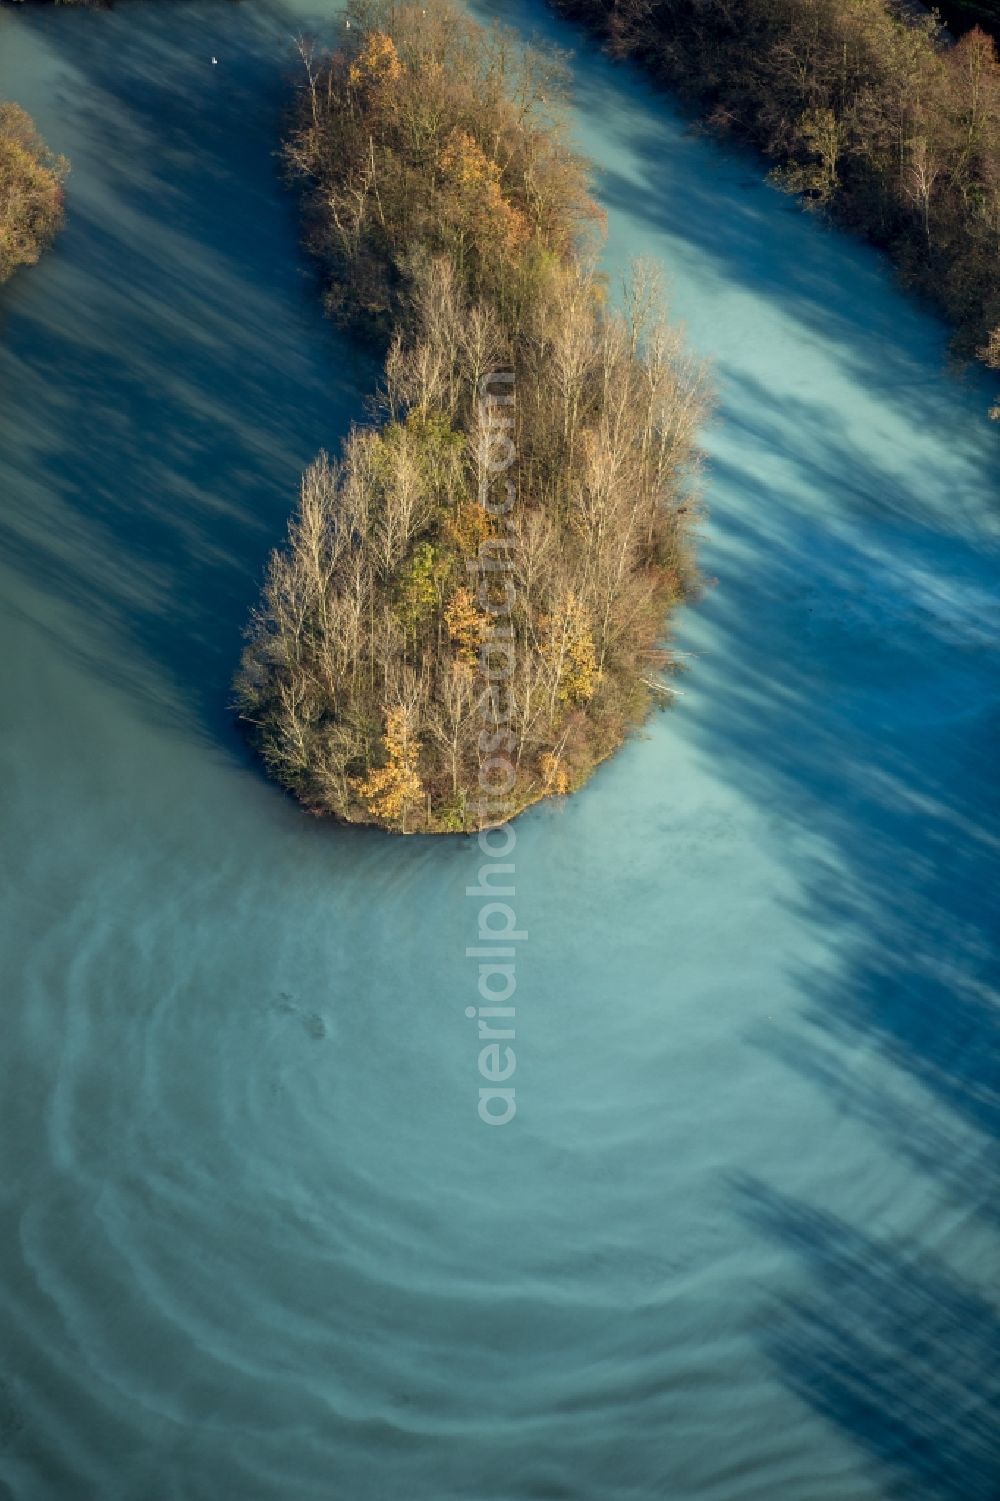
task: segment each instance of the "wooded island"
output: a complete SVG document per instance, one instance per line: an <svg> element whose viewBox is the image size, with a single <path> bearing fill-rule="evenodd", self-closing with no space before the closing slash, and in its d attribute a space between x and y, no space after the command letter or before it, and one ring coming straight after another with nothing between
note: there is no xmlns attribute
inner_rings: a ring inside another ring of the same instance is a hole
<svg viewBox="0 0 1000 1501"><path fill-rule="evenodd" d="M567 144L561 63L552 54L521 48L504 28L483 29L442 0L423 6L352 6L339 51L320 57L303 48L304 71L285 158L304 191L305 241L322 266L329 312L388 346L374 425L354 428L335 461L322 454L305 475L286 546L273 553L237 681L239 711L272 774L315 812L401 831L455 832L477 824L481 762L501 747L513 765L509 800L514 813L545 795L575 790L664 694L664 618L696 583L692 554L694 434L705 410L704 377L660 314L656 279L638 271L615 312L591 260L599 212L589 196L586 167Z"/></svg>
<svg viewBox="0 0 1000 1501"><path fill-rule="evenodd" d="M697 104L711 126L748 140L776 161L776 180L891 254L903 282L936 304L954 325L956 353L1000 368L1000 66L992 38L975 26L954 42L942 31L937 13L912 0L702 0L694 7L669 0L553 0L556 8L601 30L614 54L639 58L669 87Z"/></svg>

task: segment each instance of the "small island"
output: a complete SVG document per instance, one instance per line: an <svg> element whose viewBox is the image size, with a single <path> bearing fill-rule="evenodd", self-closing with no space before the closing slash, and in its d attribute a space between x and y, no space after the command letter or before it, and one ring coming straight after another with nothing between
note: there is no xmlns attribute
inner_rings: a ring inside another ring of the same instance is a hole
<svg viewBox="0 0 1000 1501"><path fill-rule="evenodd" d="M615 311L593 258L602 216L589 195L587 166L567 144L562 63L554 54L521 47L505 29L480 27L447 4L357 7L349 10L341 49L323 57L302 46L303 75L284 154L303 191L306 244L322 268L328 312L387 350L371 424L353 429L336 460L321 454L305 475L285 546L273 553L236 682L239 713L271 774L315 813L403 832L453 833L506 818L548 795L573 792L669 692L666 616L697 587L693 553L695 436L706 409L705 374L664 319L655 274L637 267Z"/></svg>

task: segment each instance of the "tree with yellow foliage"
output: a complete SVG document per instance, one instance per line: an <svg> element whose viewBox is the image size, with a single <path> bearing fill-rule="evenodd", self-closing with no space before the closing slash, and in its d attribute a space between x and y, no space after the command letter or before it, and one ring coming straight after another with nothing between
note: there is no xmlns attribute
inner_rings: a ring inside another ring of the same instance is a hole
<svg viewBox="0 0 1000 1501"><path fill-rule="evenodd" d="M385 764L370 771L366 777L353 781L353 789L362 800L370 814L378 820L390 823L399 822L404 833L407 810L423 796L423 786L417 769L419 746L411 730L411 715L405 706L399 705L387 711L384 736Z"/></svg>
<svg viewBox="0 0 1000 1501"><path fill-rule="evenodd" d="M505 198L501 182L501 170L497 161L489 157L473 136L466 130L456 128L446 138L439 157L439 164L445 184L445 201L451 211L450 216L461 256L467 245L473 246L478 254L494 253L502 257L514 256L528 241L530 232L526 216Z"/></svg>
<svg viewBox="0 0 1000 1501"><path fill-rule="evenodd" d="M548 621L548 637L545 653L552 667L551 700L554 708L556 703L582 705L591 699L600 681L600 675L592 628L586 609L576 592L569 590L563 595L558 607Z"/></svg>
<svg viewBox="0 0 1000 1501"><path fill-rule="evenodd" d="M14 103L4 102L0 104L0 282L5 281L18 266L35 264L61 225L63 210L63 182L68 171L68 162L49 153L26 111Z"/></svg>
<svg viewBox="0 0 1000 1501"><path fill-rule="evenodd" d="M403 68L391 37L377 29L369 34L363 47L348 69L348 80L355 89L382 90L396 83L402 75Z"/></svg>
<svg viewBox="0 0 1000 1501"><path fill-rule="evenodd" d="M470 667L476 664L479 651L489 632L489 618L477 609L471 591L464 586L457 589L445 608L444 619L450 641L455 650L458 661Z"/></svg>
<svg viewBox="0 0 1000 1501"><path fill-rule="evenodd" d="M557 796L564 796L569 790L569 774L557 751L546 751L539 756L539 765L544 781L546 791Z"/></svg>

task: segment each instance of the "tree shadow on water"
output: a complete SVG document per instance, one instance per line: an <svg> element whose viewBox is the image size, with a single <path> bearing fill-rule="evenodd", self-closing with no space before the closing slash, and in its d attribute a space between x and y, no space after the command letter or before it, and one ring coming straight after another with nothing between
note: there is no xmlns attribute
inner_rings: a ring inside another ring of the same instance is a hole
<svg viewBox="0 0 1000 1501"><path fill-rule="evenodd" d="M770 1190L754 1178L736 1184L737 1207L750 1226L793 1253L805 1278L802 1290L776 1299L759 1342L785 1381L811 1408L847 1431L886 1471L889 1495L940 1501L994 1501L1000 1469L1000 1380L996 1364L1000 1323L995 1310L975 1291L945 1269L903 1247L880 1243L839 1219Z"/></svg>
<svg viewBox="0 0 1000 1501"><path fill-rule="evenodd" d="M0 529L4 557L57 607L24 606L38 627L84 667L129 693L158 722L183 723L235 749L227 702L243 624L255 599L268 551L282 536L302 469L320 447L335 448L370 388L371 360L349 347L323 319L316 286L299 248L294 200L281 184L275 154L287 99L294 20L280 4L237 7L221 3L180 8L128 5L110 12L46 15L44 41L67 69L58 76L58 107L76 169L69 182L67 228L48 260L13 288L0 353L5 388ZM211 46L218 45L220 67L208 63Z"/></svg>
<svg viewBox="0 0 1000 1501"><path fill-rule="evenodd" d="M974 524L974 466L954 465L950 505L932 524L897 477L851 445L819 403L802 402L787 417L801 437L763 481L753 481L745 451L714 464L713 484L721 517L717 551L721 583L701 610L711 647L698 667L707 707L685 726L716 774L735 781L753 803L775 810L783 822L782 858L795 879L794 914L828 949L829 965L791 973L803 1011L760 1042L819 1084L922 1169L933 1172L965 1206L995 1220L1000 1116L1000 991L995 894L1000 876L1000 801L995 752L1000 695L998 553L992 529ZM775 417L747 390L743 418L763 452L774 453ZM939 459L940 474L925 470L918 480L944 484L947 466ZM747 506L747 492L760 485L759 505Z"/></svg>
<svg viewBox="0 0 1000 1501"><path fill-rule="evenodd" d="M975 1291L984 1246L995 1245L1000 1181L1000 993L995 896L1000 876L1000 791L995 770L1000 683L1000 473L984 380L955 381L945 371L946 330L892 288L887 261L816 223L764 185L761 159L686 136L673 108L635 68L609 63L579 28L548 23L549 37L577 49L573 96L599 151L598 188L617 238L698 269L690 282L720 381L720 421L711 436L705 566L719 584L679 626L699 653L672 731L693 746L708 775L734 787L776 832L768 851L789 876L795 937L808 933L816 962L777 958L798 1004L751 1039L826 1093L839 1111L868 1129L852 1138L899 1155L905 1193L887 1203L878 1241L859 1223L851 1176L821 1143L813 1159L824 1213L749 1179L737 1188L743 1220L793 1254L804 1274L802 1292L789 1291L788 1267L762 1343L786 1386L876 1461L894 1496L989 1501L1000 1493L996 1307ZM922 1251L936 1222L966 1277ZM755 940L763 946L789 931L783 917ZM788 1130L805 1132L816 1123L807 1111ZM721 317L712 305L713 285L726 300Z"/></svg>

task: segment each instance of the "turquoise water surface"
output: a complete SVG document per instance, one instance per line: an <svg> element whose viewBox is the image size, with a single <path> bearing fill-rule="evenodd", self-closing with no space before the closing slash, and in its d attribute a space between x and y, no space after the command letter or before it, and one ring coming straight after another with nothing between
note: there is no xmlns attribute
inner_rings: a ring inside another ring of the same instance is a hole
<svg viewBox="0 0 1000 1501"><path fill-rule="evenodd" d="M38 269L18 274L0 298L0 480L4 858L1 1492L20 1501L864 1501L887 1497L987 1501L1000 1491L997 1138L1000 1133L1000 1015L996 983L999 470L989 382L946 374L944 331L895 290L883 264L763 185L759 163L692 134L664 98L528 3L493 10L572 47L575 121L610 219L606 264L615 276L636 253L660 258L693 347L713 361L720 408L706 435L705 599L682 619L683 696L569 803L535 809L516 824L518 1115L502 1130L480 1124L474 1026L474 840L404 840L313 822L265 781L239 740L226 705L242 626L306 462L361 416L373 369L322 318L273 157L295 31L333 26L323 0L130 0L108 14L42 8L0 14L0 95L18 98L72 163L66 233Z"/></svg>

